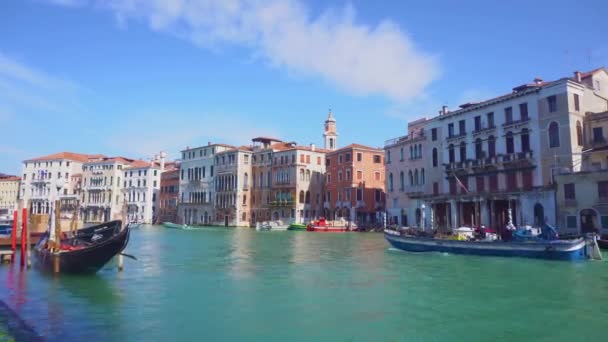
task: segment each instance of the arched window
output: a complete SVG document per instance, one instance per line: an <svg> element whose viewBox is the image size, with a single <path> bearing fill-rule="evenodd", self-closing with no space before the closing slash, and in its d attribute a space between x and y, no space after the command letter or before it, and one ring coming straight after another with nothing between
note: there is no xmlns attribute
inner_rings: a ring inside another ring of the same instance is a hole
<svg viewBox="0 0 608 342"><path fill-rule="evenodd" d="M578 146L583 146L583 137L582 126L579 120L576 123L576 128L577 140Z"/></svg>
<svg viewBox="0 0 608 342"><path fill-rule="evenodd" d="M521 139L521 148L522 152L526 152L530 151L530 145L529 132L527 128L523 128L520 135Z"/></svg>
<svg viewBox="0 0 608 342"><path fill-rule="evenodd" d="M460 144L460 160L461 162L465 162L466 160L466 144L463 140Z"/></svg>
<svg viewBox="0 0 608 342"><path fill-rule="evenodd" d="M300 169L300 180L303 180L301 181L305 180L305 173L304 169Z"/></svg>
<svg viewBox="0 0 608 342"><path fill-rule="evenodd" d="M417 187L419 184L419 174L417 169L416 168L414 175L414 182Z"/></svg>
<svg viewBox="0 0 608 342"><path fill-rule="evenodd" d="M422 158L422 146L420 143L418 146L418 158Z"/></svg>
<svg viewBox="0 0 608 342"><path fill-rule="evenodd" d="M409 171L408 172L410 186L413 186L414 184L414 180L413 175L411 170Z"/></svg>
<svg viewBox="0 0 608 342"><path fill-rule="evenodd" d="M400 160L403 161L404 159L404 151L403 146L400 150Z"/></svg>
<svg viewBox="0 0 608 342"><path fill-rule="evenodd" d="M386 162L389 163L391 162L391 152L390 150L388 151L387 152Z"/></svg>
<svg viewBox="0 0 608 342"><path fill-rule="evenodd" d="M400 190L403 191L404 191L405 187L404 173L402 170L400 173Z"/></svg>
<svg viewBox="0 0 608 342"><path fill-rule="evenodd" d="M243 184L244 189L247 189L248 187L248 173L244 173L244 179L243 183L244 185Z"/></svg>
<svg viewBox="0 0 608 342"><path fill-rule="evenodd" d="M306 170L306 181L310 181L311 174L310 170Z"/></svg>
<svg viewBox="0 0 608 342"><path fill-rule="evenodd" d="M414 157L413 146L410 146L410 159L413 159Z"/></svg>
<svg viewBox="0 0 608 342"><path fill-rule="evenodd" d="M495 144L495 140L494 136L490 136L488 139L488 157L495 157L496 151Z"/></svg>
<svg viewBox="0 0 608 342"><path fill-rule="evenodd" d="M483 155L482 140L479 138L477 138L475 142L475 153L476 159L481 159L484 157Z"/></svg>
<svg viewBox="0 0 608 342"><path fill-rule="evenodd" d="M559 125L555 122L551 122L548 129L549 145L550 148L555 148L560 146L559 129Z"/></svg>
<svg viewBox="0 0 608 342"><path fill-rule="evenodd" d="M506 137L506 152L507 154L511 154L515 152L514 146L513 133L511 132L507 132Z"/></svg>
<svg viewBox="0 0 608 342"><path fill-rule="evenodd" d="M450 144L448 149L449 151L449 163L454 163L455 161L455 156L454 145L452 144Z"/></svg>
<svg viewBox="0 0 608 342"><path fill-rule="evenodd" d="M307 191L305 197L305 202L306 204L310 204L310 191Z"/></svg>
<svg viewBox="0 0 608 342"><path fill-rule="evenodd" d="M393 175L391 172L389 175L389 190L392 192L394 188L393 187Z"/></svg>
<svg viewBox="0 0 608 342"><path fill-rule="evenodd" d="M423 167L421 170L421 185L424 185L425 183L425 171Z"/></svg>
<svg viewBox="0 0 608 342"><path fill-rule="evenodd" d="M433 167L437 167L438 165L438 161L437 148L433 148L432 153L432 163Z"/></svg>
<svg viewBox="0 0 608 342"><path fill-rule="evenodd" d="M305 195L304 191L300 191L299 198L299 203L304 203L305 201Z"/></svg>

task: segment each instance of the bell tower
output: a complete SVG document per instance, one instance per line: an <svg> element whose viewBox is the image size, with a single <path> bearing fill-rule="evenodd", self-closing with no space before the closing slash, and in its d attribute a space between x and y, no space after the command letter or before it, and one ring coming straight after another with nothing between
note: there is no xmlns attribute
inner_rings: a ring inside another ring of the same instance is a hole
<svg viewBox="0 0 608 342"><path fill-rule="evenodd" d="M323 138L324 136L324 148L328 150L332 150L332 151L337 149L337 140L338 134L336 130L336 121L332 113L331 108L329 111L327 120L325 121Z"/></svg>

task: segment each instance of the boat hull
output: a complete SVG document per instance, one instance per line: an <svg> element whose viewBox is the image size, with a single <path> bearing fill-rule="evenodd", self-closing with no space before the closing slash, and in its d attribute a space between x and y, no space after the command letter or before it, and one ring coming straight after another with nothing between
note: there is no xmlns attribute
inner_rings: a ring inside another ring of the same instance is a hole
<svg viewBox="0 0 608 342"><path fill-rule="evenodd" d="M288 228L288 230L295 231L305 231L307 230L307 226L303 224L291 224Z"/></svg>
<svg viewBox="0 0 608 342"><path fill-rule="evenodd" d="M350 230L346 227L330 226L308 226L306 231L317 232L346 232Z"/></svg>
<svg viewBox="0 0 608 342"><path fill-rule="evenodd" d="M189 226L182 224L177 224L170 222L163 222L162 224L165 228L176 229L185 229Z"/></svg>
<svg viewBox="0 0 608 342"><path fill-rule="evenodd" d="M443 240L430 238L419 237L403 236L385 233L385 237L390 244L395 248L406 251L413 252L440 252L458 254L463 254L484 256L517 257L557 260L584 260L588 259L587 251L586 247L587 243L585 239L580 238L572 241L566 241L560 240L556 241L536 242L532 243L528 242L507 242Z"/></svg>
<svg viewBox="0 0 608 342"><path fill-rule="evenodd" d="M604 239L600 240L597 240L597 243L600 249L608 249L608 239Z"/></svg>
<svg viewBox="0 0 608 342"><path fill-rule="evenodd" d="M111 260L113 257L122 252L127 245L130 233L130 229L127 227L120 229L121 221L112 221L107 224L91 227L93 229L104 226L111 226L114 233L98 243L94 243L82 249L63 251L58 254L59 258L59 271L62 273L95 273ZM42 246L41 245L45 238L34 250L39 265L43 270L51 272L54 270L54 262L55 254ZM65 241L69 243L72 239L62 240L62 245ZM88 230L89 228L83 229Z"/></svg>

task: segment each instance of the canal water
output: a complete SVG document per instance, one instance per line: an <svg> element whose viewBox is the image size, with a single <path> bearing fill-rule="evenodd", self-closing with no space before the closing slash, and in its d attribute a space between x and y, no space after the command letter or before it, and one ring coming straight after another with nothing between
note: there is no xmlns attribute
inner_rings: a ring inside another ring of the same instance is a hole
<svg viewBox="0 0 608 342"><path fill-rule="evenodd" d="M0 278L3 282L0 298L28 324L51 341L146 341L237 340L260 341L277 340L304 341L317 340L348 341L369 340L533 340L540 341L605 340L608 321L608 261L575 263L517 259L487 258L438 254L411 254L390 249L381 234L365 233L256 232L249 229L208 228L188 231L166 229L156 226L147 226L133 231L126 253L137 256L137 262L125 257L125 271L119 274L114 263L93 276L49 276L34 270L21 272L18 266L0 266Z"/></svg>

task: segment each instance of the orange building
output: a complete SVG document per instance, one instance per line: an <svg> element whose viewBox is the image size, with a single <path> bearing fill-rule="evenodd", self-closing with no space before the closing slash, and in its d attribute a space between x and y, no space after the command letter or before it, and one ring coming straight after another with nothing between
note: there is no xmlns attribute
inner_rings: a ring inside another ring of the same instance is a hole
<svg viewBox="0 0 608 342"><path fill-rule="evenodd" d="M177 203L179 196L179 181L180 183L179 174L179 166L175 167L175 164L170 163L166 166L168 170L162 173L160 177L159 206L158 204L159 210L157 219L157 223L168 222L176 222L177 218Z"/></svg>
<svg viewBox="0 0 608 342"><path fill-rule="evenodd" d="M360 224L381 222L381 216L385 209L385 177L384 154L383 149L369 147L357 144L352 144L328 153L326 157L326 175L324 208L328 218L333 219L343 218L350 221L354 221Z"/></svg>

